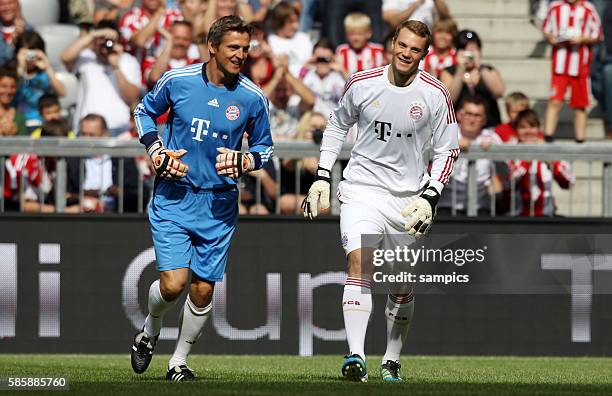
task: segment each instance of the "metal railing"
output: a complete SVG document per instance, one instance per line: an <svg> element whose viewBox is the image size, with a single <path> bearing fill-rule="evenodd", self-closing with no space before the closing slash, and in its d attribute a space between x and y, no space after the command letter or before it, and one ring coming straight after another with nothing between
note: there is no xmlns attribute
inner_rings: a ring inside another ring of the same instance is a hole
<svg viewBox="0 0 612 396"><path fill-rule="evenodd" d="M478 212L476 169L476 159L486 159L496 162L501 162L514 160L567 161L571 164L579 163L583 169L585 165L589 172L579 175L577 186L569 190L568 207L565 214L572 216L579 215L612 217L612 143L602 143L568 144L559 143L551 144L494 145L486 151L475 145L467 152L460 155L468 161L467 205L466 210L467 216L476 216ZM141 144L135 140L103 139L65 139L57 138L35 139L2 137L0 141L0 185L5 186L5 158L16 153L37 154L44 162L44 157L56 157L55 197L56 211L61 213L65 210L66 188L66 157L88 157L106 155L119 159L118 193L117 212L123 213L123 175L124 159L132 157L141 157L146 154ZM306 157L319 157L319 147L310 142L279 142L274 145L276 158L300 160ZM341 164L337 161L332 171L332 191L335 191L341 178ZM280 166L277 161L275 165L277 190L275 208L276 213L280 213L279 203L280 193ZM300 190L299 164L296 168L295 192L296 198L295 212L299 212L298 195L306 193ZM346 160L350 158L351 145L344 145L339 156L338 160ZM588 210L580 212L573 210L576 203L584 204L584 195L586 195ZM261 203L261 178L256 178L256 192L257 204ZM145 189L143 177L139 177L138 183L139 199ZM332 213L339 213L339 203L333 199ZM599 203L593 201L594 191L598 191L602 195ZM491 199L491 213L495 214L495 199ZM0 200L0 211L4 211L4 196ZM138 212L142 212L143 208L139 200ZM82 202L82 190L78 193ZM594 212L594 206L601 209ZM83 164L80 171L82 177ZM532 177L531 184L535 183Z"/></svg>

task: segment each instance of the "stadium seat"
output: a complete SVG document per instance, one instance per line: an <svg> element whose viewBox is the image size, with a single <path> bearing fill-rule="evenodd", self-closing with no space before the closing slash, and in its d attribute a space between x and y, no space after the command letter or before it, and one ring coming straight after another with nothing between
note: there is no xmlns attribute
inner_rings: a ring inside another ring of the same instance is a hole
<svg viewBox="0 0 612 396"><path fill-rule="evenodd" d="M71 122L74 112L76 108L78 87L78 80L75 75L66 71L61 71L56 73L57 78L65 85L66 91L66 96L60 98L60 102L62 109L66 112L65 117Z"/></svg>
<svg viewBox="0 0 612 396"><path fill-rule="evenodd" d="M26 21L33 26L36 27L43 25L55 24L59 22L60 11L59 0L20 0L22 11Z"/></svg>
<svg viewBox="0 0 612 396"><path fill-rule="evenodd" d="M52 66L56 70L63 70L65 69L60 59L60 55L63 50L75 40L79 37L79 29L77 26L65 24L55 24L53 25L47 25L38 27L37 30L45 41L47 55Z"/></svg>

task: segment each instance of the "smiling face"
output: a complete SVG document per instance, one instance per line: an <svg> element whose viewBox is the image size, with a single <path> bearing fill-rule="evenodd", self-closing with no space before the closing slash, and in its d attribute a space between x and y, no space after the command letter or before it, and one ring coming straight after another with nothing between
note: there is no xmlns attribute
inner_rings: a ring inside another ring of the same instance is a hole
<svg viewBox="0 0 612 396"><path fill-rule="evenodd" d="M224 34L218 47L209 42L209 50L212 58L214 58L219 69L225 74L237 75L240 71L242 66L247 58L249 49L250 39L250 35L247 33L242 33L234 31L231 31Z"/></svg>
<svg viewBox="0 0 612 396"><path fill-rule="evenodd" d="M470 102L465 102L457 114L457 118L460 128L461 134L465 137L472 139L479 135L486 124L486 109L484 105Z"/></svg>
<svg viewBox="0 0 612 396"><path fill-rule="evenodd" d="M433 37L433 44L435 49L439 51L445 51L453 46L453 36L451 32L441 30L434 32Z"/></svg>
<svg viewBox="0 0 612 396"><path fill-rule="evenodd" d="M17 88L17 82L14 78L6 77L2 77L0 80L0 104L4 107L9 107L15 96Z"/></svg>
<svg viewBox="0 0 612 396"><path fill-rule="evenodd" d="M17 17L18 13L18 4L17 0L0 0L0 18L1 22L5 25L12 25Z"/></svg>
<svg viewBox="0 0 612 396"><path fill-rule="evenodd" d="M172 58L179 59L187 58L187 54L192 41L192 29L190 26L180 23L176 23L178 24L173 25L170 32L172 36L173 46L171 52Z"/></svg>
<svg viewBox="0 0 612 396"><path fill-rule="evenodd" d="M391 64L393 68L394 72L404 75L411 75L417 71L420 61L424 58L427 53L427 39L418 35L406 28L402 28L397 37L393 42L392 47L392 52L393 56Z"/></svg>
<svg viewBox="0 0 612 396"><path fill-rule="evenodd" d="M363 48L372 37L372 30L368 27L361 27L359 28L353 28L346 30L346 35L348 43L353 48L358 50Z"/></svg>
<svg viewBox="0 0 612 396"><path fill-rule="evenodd" d="M297 12L288 16L284 24L276 33L279 36L285 38L292 38L297 32L299 28L299 18Z"/></svg>
<svg viewBox="0 0 612 396"><path fill-rule="evenodd" d="M540 135L540 129L538 124L527 120L522 120L517 126L517 133L520 141L524 143L536 143L541 140Z"/></svg>

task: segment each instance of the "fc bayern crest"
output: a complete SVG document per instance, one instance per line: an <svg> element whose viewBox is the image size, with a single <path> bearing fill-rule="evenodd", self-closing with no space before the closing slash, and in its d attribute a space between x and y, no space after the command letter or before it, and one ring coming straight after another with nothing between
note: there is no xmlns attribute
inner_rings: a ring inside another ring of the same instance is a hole
<svg viewBox="0 0 612 396"><path fill-rule="evenodd" d="M240 111L238 107L234 105L231 105L227 107L225 114L227 119L231 121L238 119L240 115Z"/></svg>
<svg viewBox="0 0 612 396"><path fill-rule="evenodd" d="M424 108L422 104L418 103L415 103L410 106L409 110L409 114L411 118L415 121L419 120L423 117L424 113Z"/></svg>

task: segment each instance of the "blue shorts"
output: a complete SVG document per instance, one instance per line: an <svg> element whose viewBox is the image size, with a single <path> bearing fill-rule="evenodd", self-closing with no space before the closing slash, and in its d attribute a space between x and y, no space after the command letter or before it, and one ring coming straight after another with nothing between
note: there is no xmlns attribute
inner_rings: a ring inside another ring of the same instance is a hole
<svg viewBox="0 0 612 396"><path fill-rule="evenodd" d="M206 190L195 190L188 186L167 181L158 181L148 211L155 251L158 271L163 271L181 268L189 268L199 277L205 280L216 282L223 279L230 245L236 226L238 211L238 193L236 189L218 191Z"/></svg>

